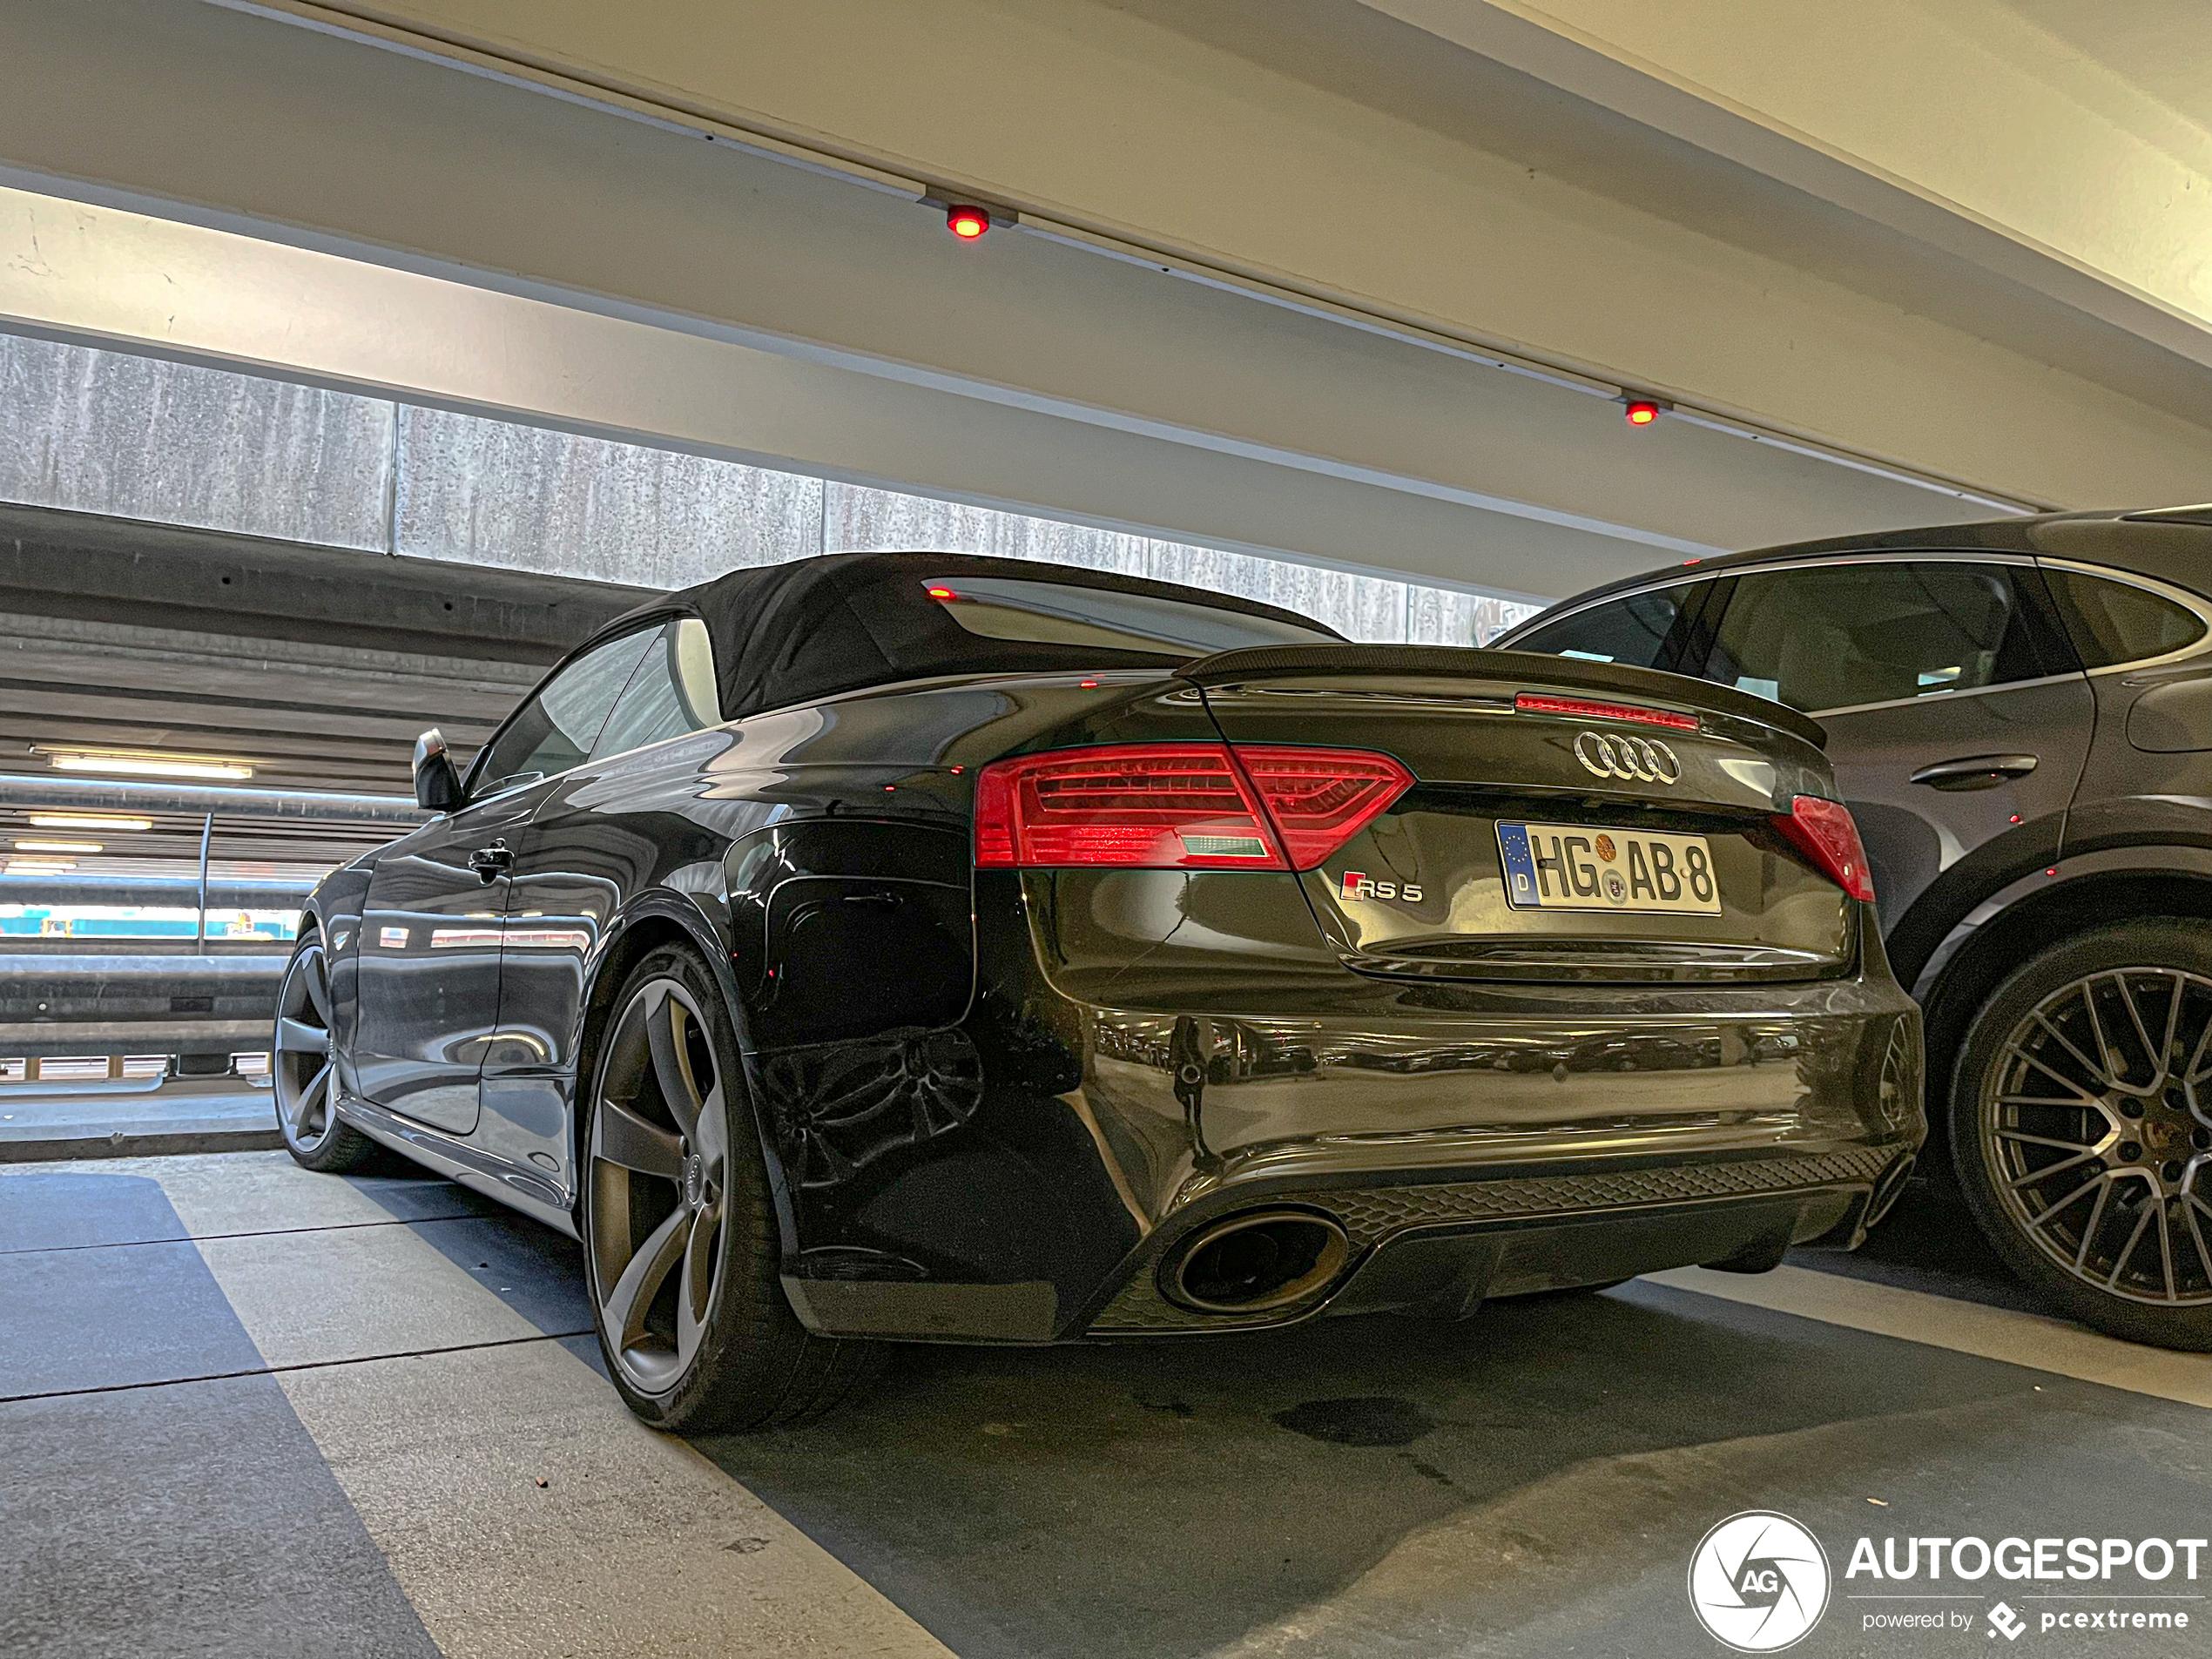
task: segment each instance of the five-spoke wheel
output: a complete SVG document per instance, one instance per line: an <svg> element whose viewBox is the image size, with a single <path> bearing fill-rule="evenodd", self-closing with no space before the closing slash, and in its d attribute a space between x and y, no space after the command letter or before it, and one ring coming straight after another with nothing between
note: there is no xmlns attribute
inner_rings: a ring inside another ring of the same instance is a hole
<svg viewBox="0 0 2212 1659"><path fill-rule="evenodd" d="M280 983L270 1057L272 1085L279 1122L288 1151L304 1166L327 1173L355 1168L373 1155L373 1143L341 1120L336 1111L337 1082L334 1056L332 1003L327 955L319 934L312 930L302 935Z"/></svg>
<svg viewBox="0 0 2212 1659"><path fill-rule="evenodd" d="M580 1219L596 1325L616 1386L638 1415L661 1427L748 1427L796 1420L835 1404L867 1371L870 1345L812 1337L794 1315L779 1284L780 1238L726 1006L704 961L686 948L668 945L646 954L624 982L604 1028L589 1096Z"/></svg>
<svg viewBox="0 0 2212 1659"><path fill-rule="evenodd" d="M2177 1346L2212 1346L2212 951L2197 927L2157 921L2105 930L2061 946L2021 968L1991 998L1970 1032L1953 1095L1953 1143L1970 1203L1995 1244L2027 1278L2054 1290L2076 1315L2123 1336Z"/></svg>
<svg viewBox="0 0 2212 1659"><path fill-rule="evenodd" d="M664 1394L694 1362L719 1273L728 1156L727 1109L717 1056L692 994L676 978L664 976L636 988L613 1024L608 1042L608 1061L590 1132L593 1269L599 1317L614 1363L633 1386L648 1393Z"/></svg>

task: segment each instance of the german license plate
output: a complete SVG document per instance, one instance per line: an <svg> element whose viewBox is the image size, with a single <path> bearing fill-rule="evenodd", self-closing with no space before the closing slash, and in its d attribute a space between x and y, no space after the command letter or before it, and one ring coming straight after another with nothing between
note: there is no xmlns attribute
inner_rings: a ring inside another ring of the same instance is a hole
<svg viewBox="0 0 2212 1659"><path fill-rule="evenodd" d="M1699 835L1595 826L1501 821L1497 826L1509 904L1517 908L1544 908L1713 915L1721 914L1717 881L1707 839Z"/></svg>

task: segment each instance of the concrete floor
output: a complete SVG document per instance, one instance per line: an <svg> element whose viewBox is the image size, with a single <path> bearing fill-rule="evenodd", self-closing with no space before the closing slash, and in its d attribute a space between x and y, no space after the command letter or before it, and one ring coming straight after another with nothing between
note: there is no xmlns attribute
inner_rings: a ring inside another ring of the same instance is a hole
<svg viewBox="0 0 2212 1659"><path fill-rule="evenodd" d="M1841 1577L1857 1535L2201 1536L2212 1501L2212 1358L2142 1351L2037 1316L1925 1201L1846 1274L1794 1265L1754 1278L1691 1271L1589 1297L1494 1305L1463 1325L1349 1319L1267 1336L1040 1351L909 1349L858 1409L797 1431L685 1443L637 1426L600 1375L571 1244L440 1181L311 1177L274 1152L0 1167L0 1655L17 1656L1644 1656L1723 1652L1693 1623L1683 1588L1690 1549L1715 1521L1745 1507L1780 1509L1823 1539L1838 1576L1831 1610L1797 1652L1895 1655L1983 1642L1982 1615L2002 1594L2030 1616L2077 1584L2008 1584L1952 1602L1974 1628L1929 1636L1863 1632L1870 1583ZM2212 1639L2209 1609L2188 1635L2102 1632L2100 1654L2191 1652ZM2199 1582L2149 1587L2198 1608Z"/></svg>

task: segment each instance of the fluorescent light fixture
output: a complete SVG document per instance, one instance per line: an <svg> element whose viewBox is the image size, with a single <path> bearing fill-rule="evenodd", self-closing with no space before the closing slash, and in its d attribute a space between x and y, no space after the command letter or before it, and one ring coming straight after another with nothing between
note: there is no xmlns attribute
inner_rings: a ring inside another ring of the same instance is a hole
<svg viewBox="0 0 2212 1659"><path fill-rule="evenodd" d="M150 751L82 748L59 745L33 745L33 753L43 755L55 770L78 772L237 780L251 779L254 769L249 762L228 758Z"/></svg>
<svg viewBox="0 0 2212 1659"><path fill-rule="evenodd" d="M12 844L17 852L39 853L98 853L104 851L104 845L98 842L70 840L17 840Z"/></svg>
<svg viewBox="0 0 2212 1659"><path fill-rule="evenodd" d="M8 875L44 875L62 873L76 869L74 860L64 859L38 858L35 859L10 859L3 869Z"/></svg>
<svg viewBox="0 0 2212 1659"><path fill-rule="evenodd" d="M55 830L91 830L120 833L148 831L153 827L151 818L93 813L33 812L28 815L28 822L36 828Z"/></svg>

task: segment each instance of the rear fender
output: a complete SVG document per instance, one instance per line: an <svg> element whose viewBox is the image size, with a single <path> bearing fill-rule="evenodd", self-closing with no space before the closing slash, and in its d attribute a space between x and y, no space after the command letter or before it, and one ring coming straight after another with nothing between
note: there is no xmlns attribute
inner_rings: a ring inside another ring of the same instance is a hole
<svg viewBox="0 0 2212 1659"><path fill-rule="evenodd" d="M640 891L612 917L584 966L585 991L579 1002L580 1020L568 1049L578 1057L575 1076L568 1081L577 1202L581 1203L584 1124L582 1102L598 1061L598 1047L624 978L637 961L663 943L688 942L705 961L721 993L743 1054L750 1051L746 1008L732 967L726 925L726 907L716 895L711 900L725 919L718 927L699 895L658 887ZM778 1193L779 1227L788 1240L793 1229L773 1155L768 1160L772 1190ZM765 1147L767 1143L754 1090L746 1090Z"/></svg>
<svg viewBox="0 0 2212 1659"><path fill-rule="evenodd" d="M2188 883L2212 883L2212 848L2147 845L2107 848L2063 858L2014 877L1972 907L1947 930L1912 976L1914 998L1928 1007L1992 926L2032 903L2040 907L2046 901L2080 900L2086 884L2105 878L2136 875L2153 878L2172 877ZM1910 965L1893 952L1892 960L1903 976ZM2101 920L2124 920L2110 914Z"/></svg>
<svg viewBox="0 0 2212 1659"><path fill-rule="evenodd" d="M2008 883L1977 905L1948 932L1916 978L1912 990L1925 1011L1927 1075L1932 1093L1949 1088L1953 1056L1973 1015L1995 986L2031 955L2069 935L2138 914L2172 914L2212 918L2212 848L2143 845L2107 848L2067 858ZM1946 1114L1931 1110L1932 1132L1940 1135Z"/></svg>

